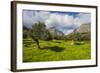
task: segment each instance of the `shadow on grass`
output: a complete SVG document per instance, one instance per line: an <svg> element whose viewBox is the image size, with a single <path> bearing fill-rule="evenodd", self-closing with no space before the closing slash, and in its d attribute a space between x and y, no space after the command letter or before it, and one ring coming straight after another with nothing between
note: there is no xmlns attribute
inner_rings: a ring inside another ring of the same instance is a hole
<svg viewBox="0 0 100 73"><path fill-rule="evenodd" d="M75 42L75 45L84 45L84 42Z"/></svg>
<svg viewBox="0 0 100 73"><path fill-rule="evenodd" d="M56 52L60 52L64 50L65 48L57 46L49 47L50 46L46 46L42 48L39 49L48 49Z"/></svg>

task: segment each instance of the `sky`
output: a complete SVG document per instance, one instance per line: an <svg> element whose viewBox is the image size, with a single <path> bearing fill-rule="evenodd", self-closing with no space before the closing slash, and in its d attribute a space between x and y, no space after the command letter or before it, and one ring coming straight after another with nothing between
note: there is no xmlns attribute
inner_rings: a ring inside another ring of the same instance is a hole
<svg viewBox="0 0 100 73"><path fill-rule="evenodd" d="M24 25L29 28L31 28L34 23L37 23L39 21L44 22L47 27L47 29L53 27L54 27L60 31L61 31L65 34L67 35L68 34L74 31L74 29L78 28L80 25L84 24L91 23L91 14L89 13L84 13L80 12L82 13L78 12L65 12L51 11L47 11L33 10L23 10L22 16L23 24Z"/></svg>

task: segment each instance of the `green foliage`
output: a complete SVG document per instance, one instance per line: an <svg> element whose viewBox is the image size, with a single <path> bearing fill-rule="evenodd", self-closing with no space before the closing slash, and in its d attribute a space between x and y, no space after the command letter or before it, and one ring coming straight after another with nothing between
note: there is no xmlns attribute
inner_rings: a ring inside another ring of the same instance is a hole
<svg viewBox="0 0 100 73"><path fill-rule="evenodd" d="M31 33L35 38L39 39L43 37L44 32L46 28L45 24L41 22L37 22L39 23L35 23L32 27Z"/></svg>
<svg viewBox="0 0 100 73"><path fill-rule="evenodd" d="M47 30L46 30L44 34L44 38L43 36L42 40L46 40L47 41L52 40L52 36L50 32Z"/></svg>
<svg viewBox="0 0 100 73"><path fill-rule="evenodd" d="M28 38L27 30L24 30L23 33L23 38Z"/></svg>
<svg viewBox="0 0 100 73"><path fill-rule="evenodd" d="M71 45L71 43L70 45L71 41L57 40L46 41L40 40L40 42L41 48L37 48L36 45L36 43L31 41L30 39L24 39L23 42L23 62L33 62L48 61L54 61L69 60L81 60L90 59L91 57L90 41L84 41L84 43L77 42L75 43L79 43L77 44Z"/></svg>
<svg viewBox="0 0 100 73"><path fill-rule="evenodd" d="M32 27L32 32L31 33L34 37L35 38L45 40L51 40L52 38L51 34L50 33L46 28L46 25L42 22L37 22L39 23L35 23Z"/></svg>
<svg viewBox="0 0 100 73"><path fill-rule="evenodd" d="M25 26L23 26L23 38L28 38L29 36L28 31L30 30Z"/></svg>

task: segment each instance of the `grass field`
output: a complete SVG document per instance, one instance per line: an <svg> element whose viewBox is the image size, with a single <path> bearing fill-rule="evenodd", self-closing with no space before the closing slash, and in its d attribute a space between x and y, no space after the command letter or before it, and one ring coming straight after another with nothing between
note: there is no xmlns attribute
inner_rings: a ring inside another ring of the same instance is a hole
<svg viewBox="0 0 100 73"><path fill-rule="evenodd" d="M36 43L31 41L31 40L24 39L23 42L23 62L38 62L42 61L40 62L45 61L54 61L69 60L81 60L90 59L91 57L91 50L90 41L83 41L85 42L81 44L77 44L71 45L71 41L57 40L47 41L39 40L40 42L40 47L42 48L37 48L37 47Z"/></svg>

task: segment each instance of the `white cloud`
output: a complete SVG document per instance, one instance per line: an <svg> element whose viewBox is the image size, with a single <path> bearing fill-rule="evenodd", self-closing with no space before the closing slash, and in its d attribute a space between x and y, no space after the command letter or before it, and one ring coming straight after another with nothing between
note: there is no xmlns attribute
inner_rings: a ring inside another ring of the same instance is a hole
<svg viewBox="0 0 100 73"><path fill-rule="evenodd" d="M57 14L50 14L49 18L45 21L46 24L48 28L51 27L62 26L60 27L72 28L74 24L74 17L66 14L67 15Z"/></svg>
<svg viewBox="0 0 100 73"><path fill-rule="evenodd" d="M48 17L50 13L51 12L43 11L39 11L27 10L23 10L23 24L28 27L30 27L35 23L39 21L43 21L44 22Z"/></svg>
<svg viewBox="0 0 100 73"><path fill-rule="evenodd" d="M78 15L75 19L74 21L75 23L78 27L83 24L90 23L91 21L91 14L88 13L88 14L83 13L85 14L81 13L79 14Z"/></svg>
<svg viewBox="0 0 100 73"><path fill-rule="evenodd" d="M73 24L74 18L73 16L69 15L65 15L64 18L63 22L70 26L71 25Z"/></svg>
<svg viewBox="0 0 100 73"><path fill-rule="evenodd" d="M36 21L44 21L49 17L50 13L51 12L43 11L35 11L35 13L34 18L38 20Z"/></svg>
<svg viewBox="0 0 100 73"><path fill-rule="evenodd" d="M35 22L35 18L33 16L33 11L24 10L23 13L23 24L28 27L31 27L32 25L33 19Z"/></svg>

